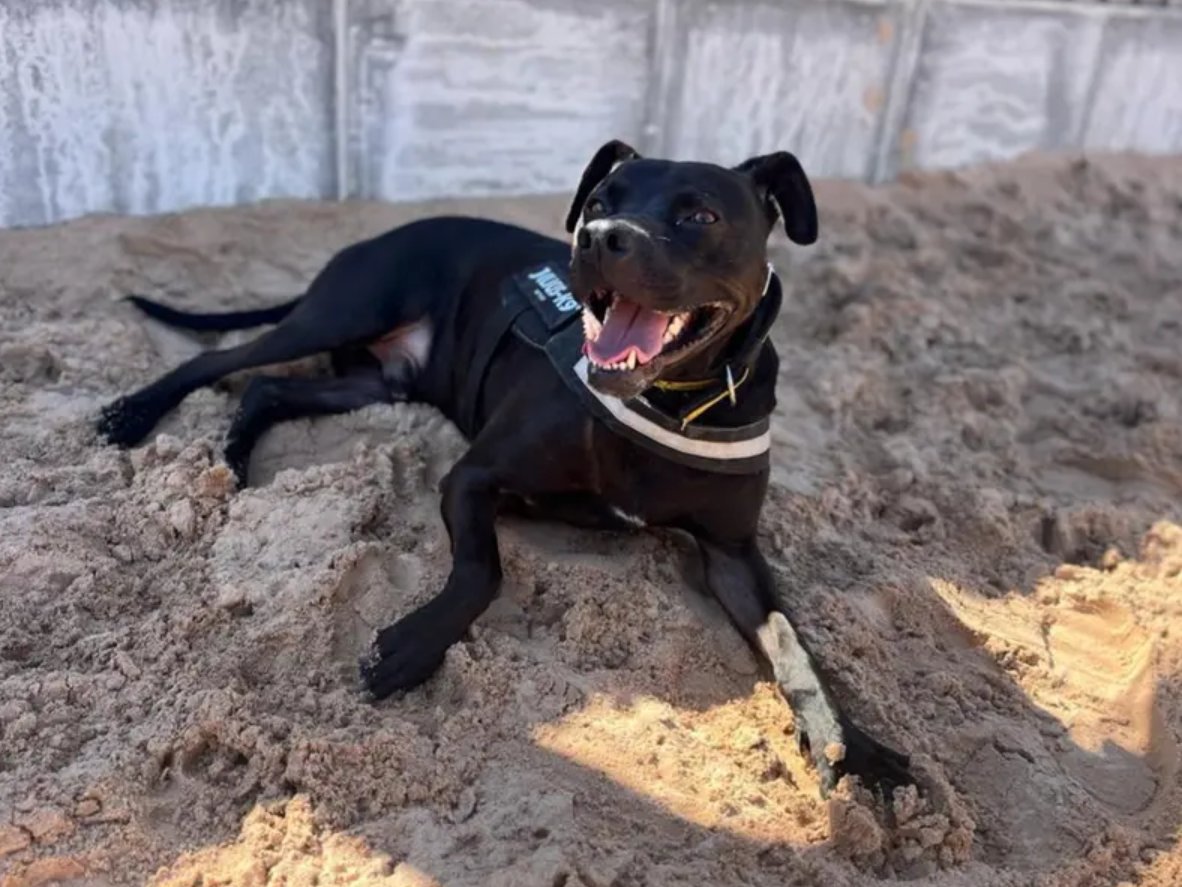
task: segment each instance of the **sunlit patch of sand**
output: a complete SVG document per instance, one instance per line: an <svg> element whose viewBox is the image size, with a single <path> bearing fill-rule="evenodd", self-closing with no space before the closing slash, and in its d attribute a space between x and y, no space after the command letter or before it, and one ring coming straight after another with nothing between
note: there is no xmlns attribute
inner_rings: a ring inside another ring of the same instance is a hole
<svg viewBox="0 0 1182 887"><path fill-rule="evenodd" d="M586 706L561 720L536 727L533 738L542 748L596 771L681 818L707 828L719 828L759 841L778 842L816 841L825 838L824 813L817 800L815 777L806 772L793 743L790 711L769 684L756 688L752 699L731 701L702 712L681 711L659 699L641 696L624 706L603 695L590 698Z"/></svg>
<svg viewBox="0 0 1182 887"><path fill-rule="evenodd" d="M1119 565L1114 576L1097 569L1065 565L1043 580L1031 595L1012 593L1000 599L986 599L940 579L932 579L932 586L973 637L1018 682L1031 700L1066 726L1072 745L1060 754L1060 766L1098 799L1123 813L1141 812L1151 805L1160 786L1177 772L1178 750L1155 701L1160 674L1157 644L1115 591L1121 580Z"/></svg>
<svg viewBox="0 0 1182 887"><path fill-rule="evenodd" d="M286 802L255 806L244 819L239 837L235 841L190 852L159 871L149 882L150 887L221 887L313 884L323 887L364 884L368 887L439 887L439 881L406 863L395 865L389 856L375 851L362 839L322 829L315 822L310 801L304 796L297 796Z"/></svg>

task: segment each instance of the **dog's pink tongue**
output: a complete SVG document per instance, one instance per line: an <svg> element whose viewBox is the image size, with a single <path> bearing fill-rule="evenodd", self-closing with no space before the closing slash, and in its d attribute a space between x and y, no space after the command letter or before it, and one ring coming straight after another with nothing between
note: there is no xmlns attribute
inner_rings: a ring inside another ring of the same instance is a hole
<svg viewBox="0 0 1182 887"><path fill-rule="evenodd" d="M588 354L599 363L612 363L625 360L632 349L638 351L638 363L646 363L659 353L669 320L668 316L648 309L617 296L596 341L588 344Z"/></svg>

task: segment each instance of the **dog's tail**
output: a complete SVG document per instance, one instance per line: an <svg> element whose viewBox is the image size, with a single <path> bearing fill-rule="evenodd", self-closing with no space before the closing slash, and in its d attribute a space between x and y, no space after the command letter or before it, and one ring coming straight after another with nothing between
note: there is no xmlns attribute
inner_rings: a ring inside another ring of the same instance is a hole
<svg viewBox="0 0 1182 887"><path fill-rule="evenodd" d="M170 326L197 331L227 331L247 329L258 326L278 323L299 303L299 298L267 308L219 313L190 312L173 308L137 295L132 295L125 298L147 316Z"/></svg>

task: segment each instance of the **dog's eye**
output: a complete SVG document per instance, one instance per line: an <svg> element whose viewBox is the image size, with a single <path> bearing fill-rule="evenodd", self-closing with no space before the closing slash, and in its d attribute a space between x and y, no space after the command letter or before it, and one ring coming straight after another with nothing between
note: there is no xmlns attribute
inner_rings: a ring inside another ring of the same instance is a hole
<svg viewBox="0 0 1182 887"><path fill-rule="evenodd" d="M718 222L718 215L709 209L698 209L686 217L686 221L699 225L709 225Z"/></svg>
<svg viewBox="0 0 1182 887"><path fill-rule="evenodd" d="M602 200L598 198L593 198L588 201L585 207L585 214L596 216L606 212L606 206Z"/></svg>

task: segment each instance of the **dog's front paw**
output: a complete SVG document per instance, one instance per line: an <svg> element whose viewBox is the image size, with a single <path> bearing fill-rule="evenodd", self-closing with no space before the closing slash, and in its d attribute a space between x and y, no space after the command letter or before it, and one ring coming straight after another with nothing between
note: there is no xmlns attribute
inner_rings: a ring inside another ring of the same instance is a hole
<svg viewBox="0 0 1182 887"><path fill-rule="evenodd" d="M440 643L439 627L423 615L423 611L416 611L379 632L371 648L360 662L361 678L365 687L375 699L382 699L397 691L410 689L426 681L440 666L450 643Z"/></svg>
<svg viewBox="0 0 1182 887"><path fill-rule="evenodd" d="M840 775L847 773L858 776L865 787L889 801L894 788L916 783L915 777L910 770L910 757L881 743L844 718L841 729L844 736L844 757L836 764Z"/></svg>
<svg viewBox="0 0 1182 887"><path fill-rule="evenodd" d="M909 771L909 758L877 742L851 723L834 704L818 672L785 615L773 611L760 632L760 642L773 666L780 690L794 714L796 738L802 753L811 759L818 773L822 797L827 797L845 774L858 776L867 788L885 795L895 786L914 782Z"/></svg>
<svg viewBox="0 0 1182 887"><path fill-rule="evenodd" d="M122 397L112 402L101 410L96 426L98 432L109 443L125 448L132 447L140 443L152 430L158 419L156 411L150 408L150 404L142 402L133 397Z"/></svg>
<svg viewBox="0 0 1182 887"><path fill-rule="evenodd" d="M795 737L801 754L811 760L818 775L821 796L826 799L836 787L843 772L838 768L846 753L845 738L838 717L822 695L810 696L796 692L789 697L795 720Z"/></svg>
<svg viewBox="0 0 1182 887"><path fill-rule="evenodd" d="M913 783L909 757L877 741L841 715L834 715L823 706L803 707L796 715L796 736L801 752L811 759L818 774L821 797L827 798L842 777L848 775L857 776L866 788L889 801L893 788Z"/></svg>

